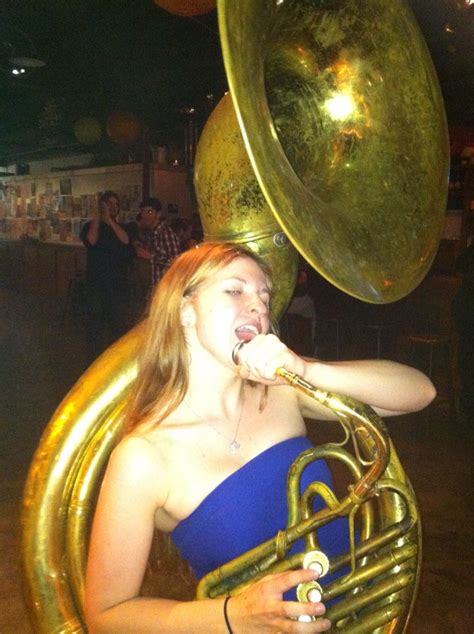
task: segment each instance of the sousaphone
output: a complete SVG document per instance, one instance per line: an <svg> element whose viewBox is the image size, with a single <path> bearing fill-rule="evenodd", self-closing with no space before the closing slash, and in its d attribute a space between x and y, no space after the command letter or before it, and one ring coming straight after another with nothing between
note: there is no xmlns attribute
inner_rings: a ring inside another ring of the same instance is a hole
<svg viewBox="0 0 474 634"><path fill-rule="evenodd" d="M231 96L207 125L201 140L196 171L196 184L206 238L241 241L268 257L280 285L277 308L281 313L291 296L291 280L296 269L295 249L339 289L374 304L394 301L408 294L424 277L434 258L443 226L448 175L448 145L444 108L432 63L411 11L403 0L219 0L218 7L220 33ZM345 513L352 524L359 523L361 541L329 566L333 568L350 564L351 572L335 587L325 589L326 597L345 596L330 612L339 631L397 633L406 627L416 593L420 567L420 531L416 499L384 427L367 406L319 390L292 376L285 378L331 407L340 419L350 443L330 443L299 459L290 473L288 526L273 540L201 581L199 597L237 591L257 575L297 565L326 565L319 557L314 529L331 516ZM124 421L124 403L136 375L136 357L142 334L139 326L103 354L72 389L49 423L32 462L24 493L22 554L26 597L36 632L85 632L82 615L83 581L89 527L100 476L113 446L118 442ZM317 486L295 501L295 484L308 459L334 457L347 466L354 483L340 497ZM287 548L296 535L304 535L310 552L309 561L285 560ZM246 150L236 148L234 162L245 175L240 181L224 159L231 139ZM322 495L327 505L325 517L308 512L312 495ZM214 148L211 155L202 151L206 144ZM161 549L159 559L169 556Z"/></svg>

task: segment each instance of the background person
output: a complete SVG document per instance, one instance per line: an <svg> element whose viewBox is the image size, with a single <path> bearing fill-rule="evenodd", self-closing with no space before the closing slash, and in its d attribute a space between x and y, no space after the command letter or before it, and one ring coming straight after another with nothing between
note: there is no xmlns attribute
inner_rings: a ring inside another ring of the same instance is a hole
<svg viewBox="0 0 474 634"><path fill-rule="evenodd" d="M131 273L131 278L133 302L133 323L139 321L147 312L153 289L171 263L179 254L181 250L178 237L173 230L162 221L161 214L162 205L158 198L146 198L140 205L140 211L137 215L137 221L132 226L131 240L135 256Z"/></svg>
<svg viewBox="0 0 474 634"><path fill-rule="evenodd" d="M164 223L161 213L162 206L160 200L156 198L146 198L140 205L140 209L144 231L151 234L150 241L143 245L143 248L150 253L152 265L152 274L151 287L153 288L161 278L171 263L180 254L180 246L178 238L172 229ZM138 257L147 257L144 253Z"/></svg>
<svg viewBox="0 0 474 634"><path fill-rule="evenodd" d="M154 294L135 387L131 400L129 432L112 453L101 490L92 531L86 578L85 599L86 621L90 632L226 632L226 617L233 632L250 634L271 631L321 632L330 628L327 619L304 623L292 620L301 615L322 616L324 605L283 599L299 583L316 578L311 570L296 570L266 576L230 600L222 598L185 602L139 596L155 528L170 534L198 577L272 536L286 525L286 477L289 466L301 451L310 447L303 418L335 419L333 412L275 378L275 368L284 367L323 389L338 392L371 404L379 414L388 416L424 408L435 396L430 380L415 369L387 361L322 362L297 356L272 333L270 319L271 281L266 266L256 256L235 245L205 243L182 254L165 274ZM345 520L339 520L317 531L322 549L332 557L347 540ZM320 459L308 467L310 481L317 479L332 484L326 462ZM231 357L242 342L236 366Z"/></svg>
<svg viewBox="0 0 474 634"><path fill-rule="evenodd" d="M191 224L184 218L177 217L170 220L169 225L174 232L178 238L180 246L180 252L183 252L189 248L196 246L196 242L191 237Z"/></svg>
<svg viewBox="0 0 474 634"><path fill-rule="evenodd" d="M128 327L127 318L128 290L128 269L133 255L130 245L130 240L125 226L117 221L120 208L119 196L114 191L106 191L99 198L98 213L84 225L80 237L87 250L86 277L86 331L89 361L93 360L112 343L126 332Z"/></svg>

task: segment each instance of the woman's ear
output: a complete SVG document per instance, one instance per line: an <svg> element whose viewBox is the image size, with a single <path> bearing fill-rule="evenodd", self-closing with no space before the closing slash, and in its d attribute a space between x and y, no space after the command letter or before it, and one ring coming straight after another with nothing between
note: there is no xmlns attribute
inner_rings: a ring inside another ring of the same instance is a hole
<svg viewBox="0 0 474 634"><path fill-rule="evenodd" d="M189 301L187 301L182 304L181 311L181 323L184 328L194 326L196 321L195 314L193 307Z"/></svg>

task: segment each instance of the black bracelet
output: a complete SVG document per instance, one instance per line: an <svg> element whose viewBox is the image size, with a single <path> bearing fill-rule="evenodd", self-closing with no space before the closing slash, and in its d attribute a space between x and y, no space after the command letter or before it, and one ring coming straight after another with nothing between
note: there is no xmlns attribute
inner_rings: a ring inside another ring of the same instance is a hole
<svg viewBox="0 0 474 634"><path fill-rule="evenodd" d="M228 634L233 634L233 633L228 616L227 609L228 603L231 598L230 594L225 598L223 606L223 612L226 625L228 630Z"/></svg>

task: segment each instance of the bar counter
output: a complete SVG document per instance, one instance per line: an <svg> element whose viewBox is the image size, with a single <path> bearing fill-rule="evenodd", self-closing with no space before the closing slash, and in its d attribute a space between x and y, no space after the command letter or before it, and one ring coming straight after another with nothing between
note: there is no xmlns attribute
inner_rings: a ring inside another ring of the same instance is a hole
<svg viewBox="0 0 474 634"><path fill-rule="evenodd" d="M64 297L67 291L70 279L85 270L86 256L86 248L80 243L75 242L68 243L64 242L44 241L29 238L18 240L9 240L0 238L0 285L20 291L26 291L44 296L57 297Z"/></svg>

